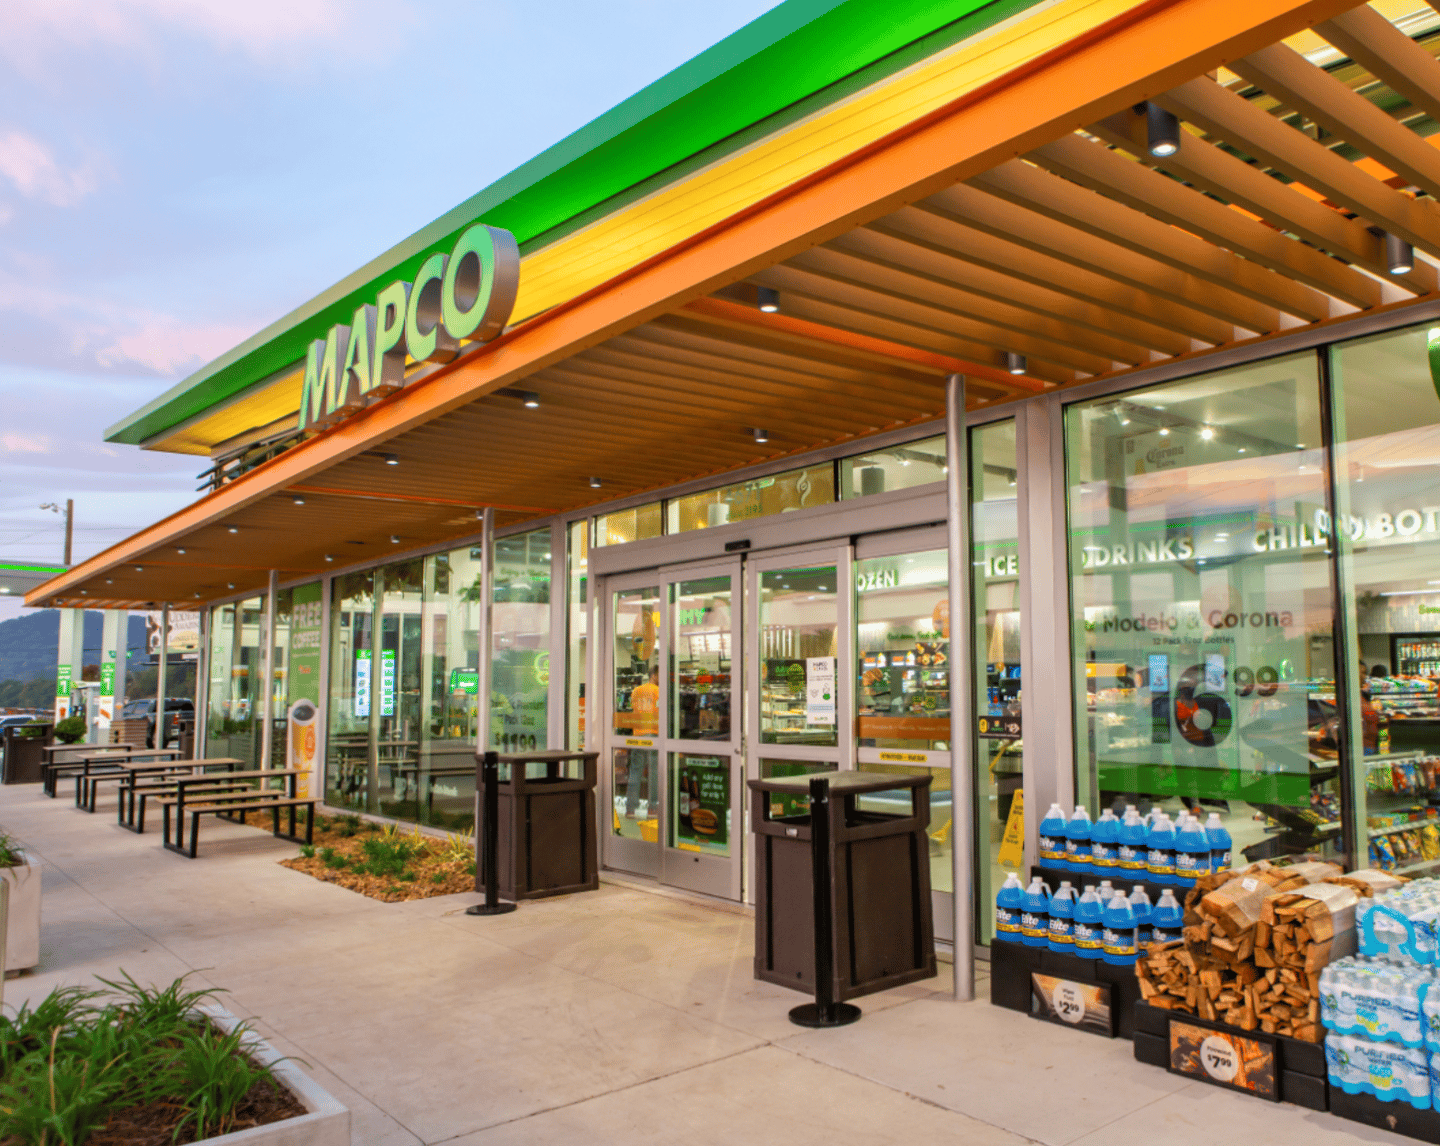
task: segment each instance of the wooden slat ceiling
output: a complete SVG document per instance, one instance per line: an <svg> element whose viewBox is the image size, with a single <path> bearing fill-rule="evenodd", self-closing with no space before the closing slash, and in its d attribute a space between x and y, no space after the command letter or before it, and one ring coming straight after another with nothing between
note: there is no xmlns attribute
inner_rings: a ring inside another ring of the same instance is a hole
<svg viewBox="0 0 1440 1146"><path fill-rule="evenodd" d="M1367 6L1314 28L1335 50L1323 66L1279 43L1155 98L1182 121L1181 148L1163 160L1149 154L1142 108L1120 113L893 212L716 292L720 303L683 307L538 371L522 384L541 396L538 410L503 392L488 395L384 443L383 450L340 462L303 490L304 507L278 493L185 540L186 554L157 555L141 575L112 570L111 584L86 584L89 601L183 600L261 586L271 566L288 578L373 558L476 533L475 506L496 505L500 524L573 509L737 468L942 417L944 373L965 369L973 403L993 403L1168 361L1208 352L1434 294L1440 253L1440 65L1440 30L1413 39ZM1419 257L1409 274L1388 274L1382 231L1412 243ZM780 291L780 316L755 309L756 286ZM1028 376L1014 380L1003 373L1007 351L1027 356ZM754 442L753 427L769 431L768 445Z"/></svg>

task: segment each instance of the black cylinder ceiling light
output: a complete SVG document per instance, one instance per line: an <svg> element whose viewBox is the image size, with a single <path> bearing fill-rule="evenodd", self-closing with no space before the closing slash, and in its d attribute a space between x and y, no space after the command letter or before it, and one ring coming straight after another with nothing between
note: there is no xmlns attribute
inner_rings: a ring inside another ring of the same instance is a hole
<svg viewBox="0 0 1440 1146"><path fill-rule="evenodd" d="M1143 105L1147 123L1147 147L1152 157L1161 158L1172 156L1177 153L1180 147L1180 126L1176 116L1153 102L1148 101Z"/></svg>

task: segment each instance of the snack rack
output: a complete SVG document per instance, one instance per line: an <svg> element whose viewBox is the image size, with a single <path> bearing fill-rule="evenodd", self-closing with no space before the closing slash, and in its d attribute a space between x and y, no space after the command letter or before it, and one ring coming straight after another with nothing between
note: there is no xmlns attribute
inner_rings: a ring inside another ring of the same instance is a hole
<svg viewBox="0 0 1440 1146"><path fill-rule="evenodd" d="M1364 757L1367 797L1367 826L1370 865L1399 875L1420 874L1440 869L1440 786L1440 757L1416 750Z"/></svg>

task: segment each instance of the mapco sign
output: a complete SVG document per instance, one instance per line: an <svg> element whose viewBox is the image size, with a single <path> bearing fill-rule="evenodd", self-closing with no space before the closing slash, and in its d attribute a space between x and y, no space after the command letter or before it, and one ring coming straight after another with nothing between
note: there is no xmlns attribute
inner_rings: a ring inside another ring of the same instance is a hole
<svg viewBox="0 0 1440 1146"><path fill-rule="evenodd" d="M519 280L519 253L513 234L479 223L462 233L450 254L432 253L421 265L413 283L398 280L381 290L374 303L358 307L349 326L336 324L324 340L316 339L307 351L298 426L312 429L332 424L368 404L403 387L407 361L445 363L457 358L463 338L485 343L502 333L514 306Z"/></svg>

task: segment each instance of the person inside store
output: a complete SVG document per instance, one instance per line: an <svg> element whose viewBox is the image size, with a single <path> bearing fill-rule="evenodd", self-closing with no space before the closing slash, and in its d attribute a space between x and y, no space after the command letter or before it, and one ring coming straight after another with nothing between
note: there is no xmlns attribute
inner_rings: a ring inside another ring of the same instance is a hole
<svg viewBox="0 0 1440 1146"><path fill-rule="evenodd" d="M659 665L651 667L647 681L635 687L630 697L630 706L633 717L633 731L636 735L651 736L658 734L659 686ZM648 754L632 751L629 755L629 763L626 785L626 804L625 815L627 819L635 819L637 815L641 784L645 770L640 761Z"/></svg>

